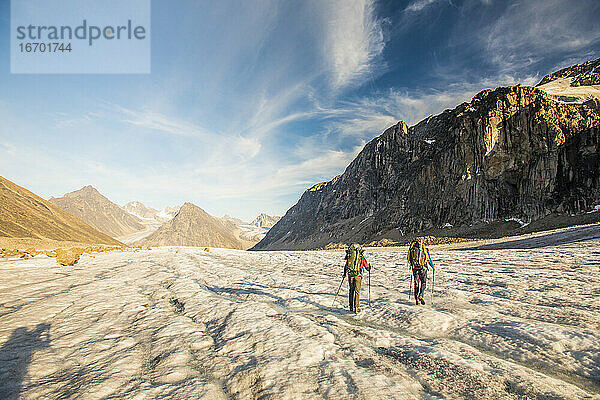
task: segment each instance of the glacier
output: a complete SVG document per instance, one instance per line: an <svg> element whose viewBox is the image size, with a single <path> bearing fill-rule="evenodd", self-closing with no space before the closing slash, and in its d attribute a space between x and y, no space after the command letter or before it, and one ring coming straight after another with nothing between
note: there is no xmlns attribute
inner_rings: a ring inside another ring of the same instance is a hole
<svg viewBox="0 0 600 400"><path fill-rule="evenodd" d="M434 293L429 279L426 306L415 306L410 298L405 248L367 249L366 256L372 266L370 306L366 276L363 282L360 315L347 313L347 287L345 282L335 304L331 306L342 275L344 251L249 252L233 250L174 247L84 255L74 267L59 267L55 260L41 255L29 260L3 259L0 264L0 398L84 398L252 399L256 398L313 399L459 399L600 399L600 239L527 249L514 248L479 250L471 245L430 247L436 270Z"/></svg>

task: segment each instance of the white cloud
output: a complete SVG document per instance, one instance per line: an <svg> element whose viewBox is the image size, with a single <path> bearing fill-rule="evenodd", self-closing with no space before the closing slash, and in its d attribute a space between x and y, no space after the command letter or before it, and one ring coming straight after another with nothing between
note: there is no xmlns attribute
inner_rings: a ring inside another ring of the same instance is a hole
<svg viewBox="0 0 600 400"><path fill-rule="evenodd" d="M432 4L441 1L439 0L416 0L411 3L405 8L405 12L419 12L421 11Z"/></svg>
<svg viewBox="0 0 600 400"><path fill-rule="evenodd" d="M329 61L332 77L332 86L337 89L357 82L361 82L364 78L368 78L376 67L376 59L384 49L384 41L382 29L382 21L377 19L375 15L374 4L373 0L340 0L328 3L328 8L324 14L326 21L326 41L323 49L325 57Z"/></svg>
<svg viewBox="0 0 600 400"><path fill-rule="evenodd" d="M98 112L89 112L79 117L73 117L66 113L61 112L54 115L54 126L59 129L70 128L81 125L102 117L102 113Z"/></svg>
<svg viewBox="0 0 600 400"><path fill-rule="evenodd" d="M397 118L392 115L376 109L362 109L360 114L350 118L333 122L327 127L330 132L336 132L342 140L346 137L353 137L362 138L376 135L397 122Z"/></svg>
<svg viewBox="0 0 600 400"><path fill-rule="evenodd" d="M123 107L111 103L109 107L116 113L116 120L142 130L150 130L169 135L176 135L197 138L209 143L212 151L208 152L212 155L205 163L210 166L229 165L236 162L249 160L257 156L262 148L262 143L259 135L251 136L256 132L250 132L245 135L230 133L212 132L195 123L146 109L136 110ZM259 130L264 128L258 126Z"/></svg>
<svg viewBox="0 0 600 400"><path fill-rule="evenodd" d="M169 134L184 136L210 136L212 133L206 130L199 125L168 116L161 113L152 111L148 109L136 110L127 108L113 104L106 103L116 112L117 119L124 123L131 125L138 128L158 131Z"/></svg>
<svg viewBox="0 0 600 400"><path fill-rule="evenodd" d="M262 146L261 142L254 138L250 138L238 136L233 139L232 143L234 152L238 154L242 155L248 158L253 158L258 155L260 151Z"/></svg>
<svg viewBox="0 0 600 400"><path fill-rule="evenodd" d="M318 180L330 179L335 175L342 173L351 161L355 158L365 145L364 140L360 144L348 152L332 150L327 150L315 157L304 160L299 163L286 166L278 169L275 175L275 182L282 183L286 186L293 185L311 185L315 183L314 177L322 177Z"/></svg>

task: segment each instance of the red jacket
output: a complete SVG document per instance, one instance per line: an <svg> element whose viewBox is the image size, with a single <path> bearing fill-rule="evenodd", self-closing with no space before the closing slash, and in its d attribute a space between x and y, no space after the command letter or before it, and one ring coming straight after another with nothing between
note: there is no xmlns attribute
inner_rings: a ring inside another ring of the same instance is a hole
<svg viewBox="0 0 600 400"><path fill-rule="evenodd" d="M357 276L362 276L362 270L365 269L368 271L370 271L370 267L371 268L366 259L363 255L360 270L361 272L357 275L352 274L348 273L349 278L350 277ZM347 271L347 267L346 265L346 269Z"/></svg>

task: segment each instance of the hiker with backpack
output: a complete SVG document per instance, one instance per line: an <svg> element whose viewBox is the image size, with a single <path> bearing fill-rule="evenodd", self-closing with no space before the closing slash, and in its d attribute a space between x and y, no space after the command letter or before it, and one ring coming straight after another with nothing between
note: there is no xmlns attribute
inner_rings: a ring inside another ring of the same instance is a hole
<svg viewBox="0 0 600 400"><path fill-rule="evenodd" d="M424 305L425 303L424 298L426 286L428 270L430 266L434 271L434 277L435 275L435 270L429 254L429 250L425 246L422 238L417 238L410 245L408 253L408 262L409 266L412 270L412 277L414 277L414 296L416 305Z"/></svg>
<svg viewBox="0 0 600 400"><path fill-rule="evenodd" d="M348 276L349 290L349 305L350 311L356 314L360 312L359 304L359 300L363 269L370 271L370 266L363 255L364 251L360 245L353 243L346 251L344 272L342 277Z"/></svg>

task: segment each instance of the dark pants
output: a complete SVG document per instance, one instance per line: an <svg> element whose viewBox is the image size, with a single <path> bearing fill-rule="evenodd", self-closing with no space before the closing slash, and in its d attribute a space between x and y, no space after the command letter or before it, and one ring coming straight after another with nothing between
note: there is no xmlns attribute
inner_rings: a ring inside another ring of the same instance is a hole
<svg viewBox="0 0 600 400"><path fill-rule="evenodd" d="M414 285L414 293L415 299L425 295L426 284L427 278L427 271L426 267L421 269L413 269Z"/></svg>
<svg viewBox="0 0 600 400"><path fill-rule="evenodd" d="M348 276L349 288L349 305L350 311L357 311L359 307L359 300L362 276Z"/></svg>

